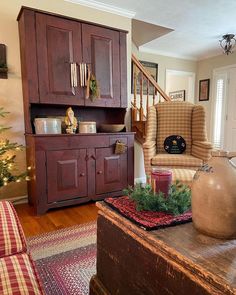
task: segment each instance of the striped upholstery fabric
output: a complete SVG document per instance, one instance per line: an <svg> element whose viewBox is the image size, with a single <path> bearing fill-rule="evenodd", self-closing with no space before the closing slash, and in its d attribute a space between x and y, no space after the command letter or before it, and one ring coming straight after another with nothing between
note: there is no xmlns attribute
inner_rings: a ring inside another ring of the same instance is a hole
<svg viewBox="0 0 236 295"><path fill-rule="evenodd" d="M151 161L151 164L154 166L158 166L177 167L191 167L191 168L195 167L196 169L202 165L203 163L203 161L202 160L191 155L181 154L175 155L177 154L169 154L165 153L167 154L158 154L153 157Z"/></svg>
<svg viewBox="0 0 236 295"><path fill-rule="evenodd" d="M207 141L206 126L206 121L204 107L199 105L197 105L193 107L192 120L192 141Z"/></svg>
<svg viewBox="0 0 236 295"><path fill-rule="evenodd" d="M155 105L150 107L149 106L147 118L146 135L146 140L147 142L151 141L155 141L156 143L157 131L157 114L156 107Z"/></svg>
<svg viewBox="0 0 236 295"><path fill-rule="evenodd" d="M151 163L151 159L156 155L156 141L148 141L143 144L143 151L144 155L145 169L146 175L150 175L152 167Z"/></svg>
<svg viewBox="0 0 236 295"><path fill-rule="evenodd" d="M207 142L205 112L203 107L186 102L163 102L149 108L147 120L146 140L143 146L146 175L150 175L152 167L156 166L161 167L161 166L174 168L187 169L192 169L196 170L206 161L210 159L211 155L212 147L211 143ZM186 140L186 150L184 154L174 155L167 154L164 149L164 139L171 135L180 135Z"/></svg>
<svg viewBox="0 0 236 295"><path fill-rule="evenodd" d="M45 294L42 288L36 271L33 262L27 253L22 253L18 254L1 258L0 259L0 295L30 295Z"/></svg>
<svg viewBox="0 0 236 295"><path fill-rule="evenodd" d="M168 103L164 102L157 105L157 153L161 153L165 152L164 147L164 141L168 136L173 135L180 135L185 139L186 143L186 149L185 153L190 155L191 151L192 139L191 137L192 117L193 104L184 102L172 102Z"/></svg>
<svg viewBox="0 0 236 295"><path fill-rule="evenodd" d="M208 142L194 141L192 147L192 155L196 157L200 158L205 162L209 160L211 158L212 144Z"/></svg>
<svg viewBox="0 0 236 295"><path fill-rule="evenodd" d="M26 243L22 228L18 219L18 217L13 206L10 202L5 201L1 201L0 204L0 257L6 256L26 251Z"/></svg>
<svg viewBox="0 0 236 295"><path fill-rule="evenodd" d="M191 187L194 175L195 175L196 171L197 170L185 169L172 169L172 182L175 182L177 180L181 181L183 183Z"/></svg>

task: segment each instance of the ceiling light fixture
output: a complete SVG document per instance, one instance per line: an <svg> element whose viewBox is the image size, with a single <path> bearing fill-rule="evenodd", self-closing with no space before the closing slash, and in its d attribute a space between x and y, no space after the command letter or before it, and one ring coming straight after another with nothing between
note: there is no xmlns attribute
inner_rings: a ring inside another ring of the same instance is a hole
<svg viewBox="0 0 236 295"><path fill-rule="evenodd" d="M220 43L220 45L224 51L225 54L228 55L230 54L228 53L233 53L233 51L232 50L236 43L235 35L233 34L226 34L224 35L223 35L221 40L219 41Z"/></svg>

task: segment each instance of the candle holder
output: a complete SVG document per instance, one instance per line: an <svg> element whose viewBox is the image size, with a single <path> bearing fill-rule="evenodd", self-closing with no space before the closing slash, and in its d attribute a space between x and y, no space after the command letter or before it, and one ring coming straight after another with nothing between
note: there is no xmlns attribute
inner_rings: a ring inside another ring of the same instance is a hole
<svg viewBox="0 0 236 295"><path fill-rule="evenodd" d="M162 192L166 198L167 197L168 197L172 181L172 172L170 169L158 168L153 168L151 174L151 182L153 191L156 193Z"/></svg>

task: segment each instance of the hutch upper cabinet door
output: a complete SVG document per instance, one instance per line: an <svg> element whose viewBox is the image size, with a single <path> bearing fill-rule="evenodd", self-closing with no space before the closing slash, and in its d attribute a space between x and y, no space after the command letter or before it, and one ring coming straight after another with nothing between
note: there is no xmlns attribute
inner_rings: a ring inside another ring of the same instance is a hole
<svg viewBox="0 0 236 295"><path fill-rule="evenodd" d="M119 37L119 32L114 30L104 28L92 25L82 24L82 36L83 58L83 62L90 64L92 72L95 76L99 84L100 92L100 99L97 99L93 102L89 99L85 101L85 105L98 106L116 107L120 107L120 98L121 94L120 89L120 62Z"/></svg>
<svg viewBox="0 0 236 295"><path fill-rule="evenodd" d="M62 201L78 197L85 197L87 194L87 179L86 156L86 149L81 149L77 150L71 150L49 151L46 154L47 179L48 195L48 203Z"/></svg>
<svg viewBox="0 0 236 295"><path fill-rule="evenodd" d="M78 78L76 81L76 76L78 63L82 62L81 39L81 24L77 22L61 18L38 13L36 13L36 25L37 47L38 66L40 103L84 105L84 101L81 87L76 87L76 82L79 86Z"/></svg>
<svg viewBox="0 0 236 295"><path fill-rule="evenodd" d="M121 154L114 154L114 147L110 147L108 148L100 148L96 149L96 194L100 194L108 192L112 192L122 190L127 187L127 153Z"/></svg>

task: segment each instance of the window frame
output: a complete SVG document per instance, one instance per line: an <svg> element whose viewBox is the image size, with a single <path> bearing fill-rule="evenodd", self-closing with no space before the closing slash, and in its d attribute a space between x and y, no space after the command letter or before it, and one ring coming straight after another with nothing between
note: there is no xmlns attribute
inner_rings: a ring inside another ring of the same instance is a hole
<svg viewBox="0 0 236 295"><path fill-rule="evenodd" d="M228 77L228 73L227 69L223 69L225 70L215 70L213 73L213 91L211 108L212 112L211 119L211 141L213 145L213 147L218 149L219 148L214 145L215 141L214 134L215 127L216 113L216 105L217 85L217 81L221 79L224 81L223 88L222 109L221 108L222 117L221 115L220 133L221 131L220 138L220 149L224 149L225 147L225 134L227 110L226 106L227 106Z"/></svg>

